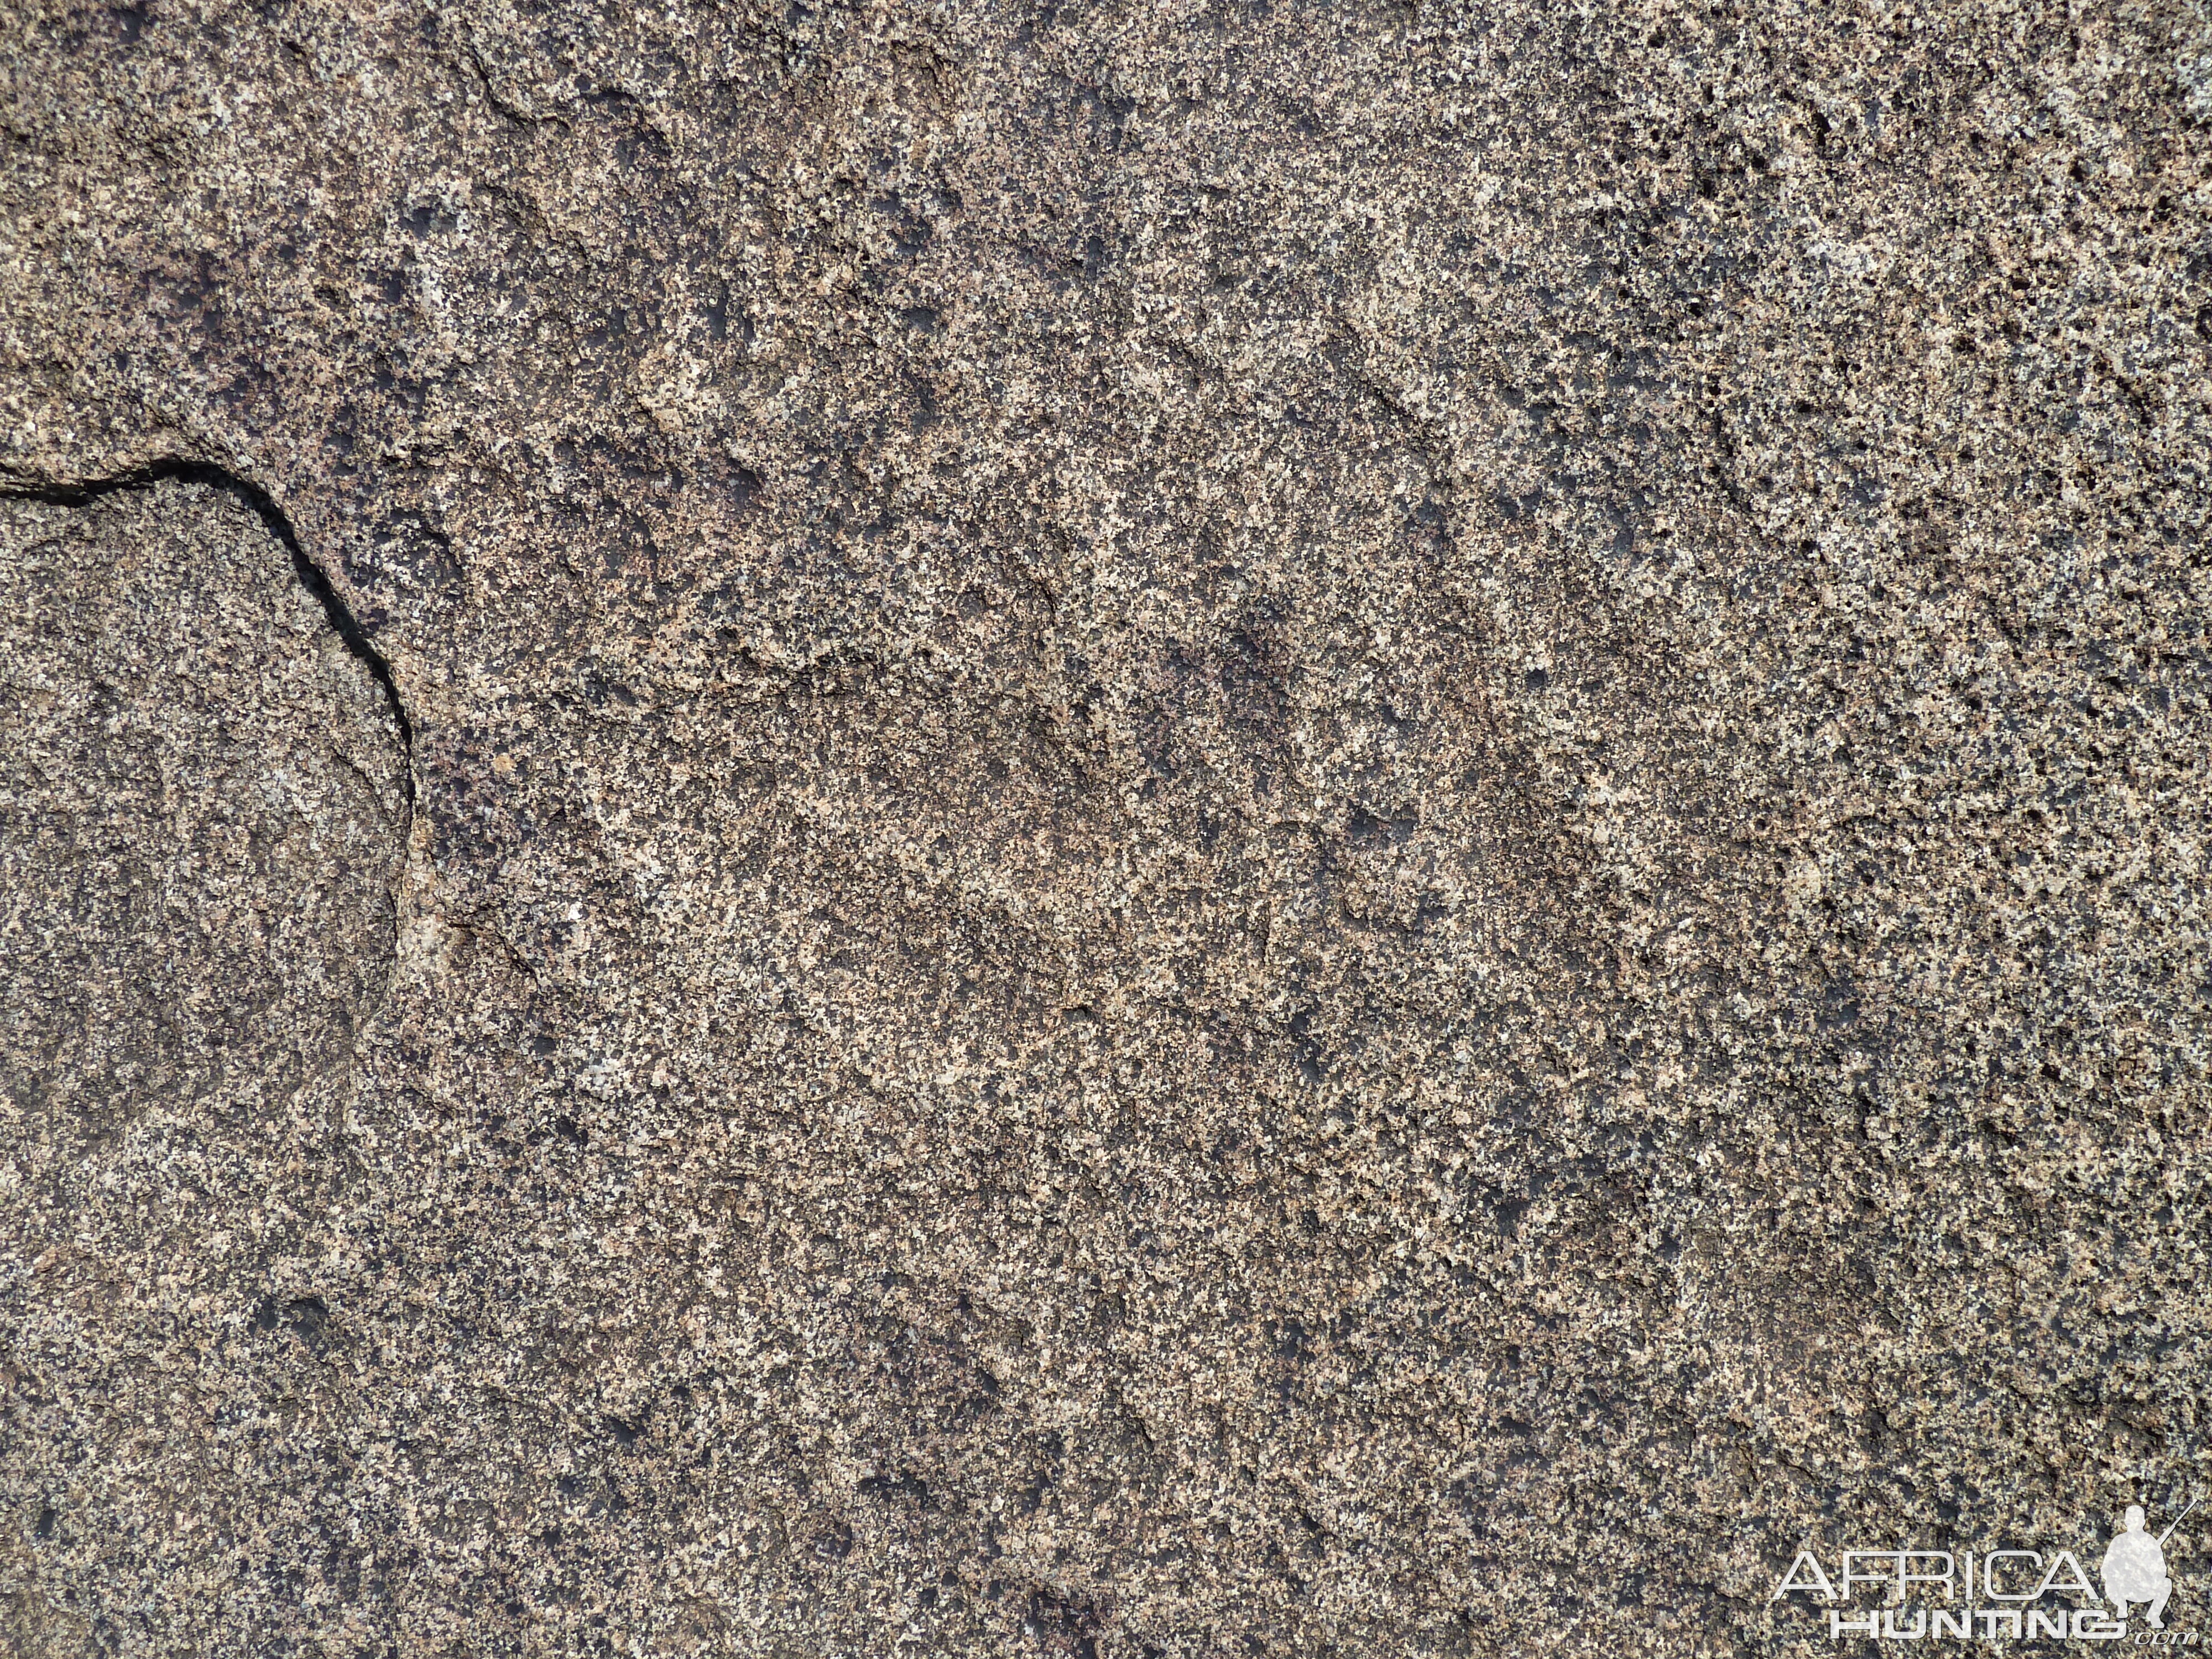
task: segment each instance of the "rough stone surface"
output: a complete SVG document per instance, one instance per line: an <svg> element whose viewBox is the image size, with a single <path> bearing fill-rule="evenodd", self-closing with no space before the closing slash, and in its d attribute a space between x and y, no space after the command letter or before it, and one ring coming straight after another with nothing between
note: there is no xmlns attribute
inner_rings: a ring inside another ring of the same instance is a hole
<svg viewBox="0 0 2212 1659"><path fill-rule="evenodd" d="M397 886L407 836L402 736L384 691L295 575L291 555L249 505L206 485L167 481L70 506L0 500L0 1269L8 1413L0 1437L0 1562L13 1605L0 1606L0 1648L15 1654L215 1650L194 1628L207 1609L240 1594L239 1548L317 1549L315 1484L283 1477L310 1452L286 1419L327 1387L276 1333L288 1330L319 1356L331 1310L314 1283L286 1266L314 1249L335 1198L356 1176L344 1115L354 1096L356 1040L385 999L395 962ZM210 1549L209 1526L229 1531L230 1547Z"/></svg>
<svg viewBox="0 0 2212 1659"><path fill-rule="evenodd" d="M1836 1651L1804 1600L1768 1601L1798 1547L2017 1540L2096 1559L2121 1507L2211 1497L2207 902L2212 586L2212 15L2196 5L806 5L0 3L0 688L5 1097L0 1103L0 1644L29 1655L1675 1655ZM2212 1617L2198 1517L2171 1540L2176 1629Z"/></svg>

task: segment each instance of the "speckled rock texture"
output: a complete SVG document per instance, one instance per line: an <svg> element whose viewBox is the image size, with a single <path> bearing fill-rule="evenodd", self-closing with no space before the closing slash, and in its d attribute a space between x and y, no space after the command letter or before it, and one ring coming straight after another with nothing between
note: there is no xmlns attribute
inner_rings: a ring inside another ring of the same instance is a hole
<svg viewBox="0 0 2212 1659"><path fill-rule="evenodd" d="M348 1180L356 1041L388 994L407 827L402 734L384 690L295 576L291 555L249 504L209 487L171 481L63 506L0 499L0 1273L9 1413L0 1434L0 1501L7 1504L0 1649L12 1655L112 1652L127 1631L141 1650L213 1651L192 1628L209 1604L238 1594L236 1562L207 1548L212 1522L241 1547L293 1551L314 1543L315 1492L276 1474L313 1452L286 1421L329 1384L270 1338L283 1329L319 1353L331 1304L289 1262L310 1254ZM252 1308L228 1304L259 1285Z"/></svg>
<svg viewBox="0 0 2212 1659"><path fill-rule="evenodd" d="M2095 1556L2122 1506L2212 1497L2207 838L2212 832L2212 10L2176 4L809 4L0 3L0 1649L28 1656L1671 1656L1841 1652L1803 1601L1768 1599L1797 1548L2021 1542ZM2212 1531L2199 1512L2170 1540L2175 1630L2212 1625Z"/></svg>

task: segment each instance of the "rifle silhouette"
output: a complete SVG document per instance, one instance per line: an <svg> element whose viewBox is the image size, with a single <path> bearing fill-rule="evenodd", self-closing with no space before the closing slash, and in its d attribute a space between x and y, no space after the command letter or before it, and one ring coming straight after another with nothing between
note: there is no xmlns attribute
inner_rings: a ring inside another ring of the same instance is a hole
<svg viewBox="0 0 2212 1659"><path fill-rule="evenodd" d="M2180 1523L2197 1505L2200 1499L2192 1498L2188 1505L2176 1520L2159 1536L2157 1542L2161 1550L2167 1540Z"/></svg>

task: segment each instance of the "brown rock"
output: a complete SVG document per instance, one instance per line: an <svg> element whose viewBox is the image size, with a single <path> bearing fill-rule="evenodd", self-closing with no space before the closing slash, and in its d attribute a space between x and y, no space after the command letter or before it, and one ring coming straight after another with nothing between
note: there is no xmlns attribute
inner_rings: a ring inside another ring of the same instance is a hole
<svg viewBox="0 0 2212 1659"><path fill-rule="evenodd" d="M21 3L0 19L0 443L5 812L0 1183L0 1632L26 1654L1721 1654L1832 1650L1818 1602L1767 1598L1801 1546L2099 1551L2130 1502L2162 1528L2206 1477L2207 436L2212 413L2212 26L2194 9L1276 7L258 7L147 1L108 10ZM2193 1518L2170 1542L2175 1629L2203 1616Z"/></svg>

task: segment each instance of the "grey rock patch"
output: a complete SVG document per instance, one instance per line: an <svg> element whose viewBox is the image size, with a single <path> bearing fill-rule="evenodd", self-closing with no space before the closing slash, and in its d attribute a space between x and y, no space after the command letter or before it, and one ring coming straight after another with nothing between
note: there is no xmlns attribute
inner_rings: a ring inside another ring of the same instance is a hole
<svg viewBox="0 0 2212 1659"><path fill-rule="evenodd" d="M1817 1607L1768 1597L1801 1544L2100 1548L2132 1504L2168 1524L2209 1469L2208 1109L2212 284L2200 18L2181 8L1571 9L1455 4L609 8L588 0L383 9L26 3L0 106L0 471L44 486L191 455L264 483L406 688L419 796L388 990L291 1124L256 1112L190 1200L151 1202L97 1152L7 1257L41 1324L10 1360L9 1577L30 1652L1170 1656L1832 1652ZM2166 1545L2178 1624L2203 1614L2203 1509ZM52 1164L27 1116L0 1167Z"/></svg>
<svg viewBox="0 0 2212 1659"><path fill-rule="evenodd" d="M383 684L337 633L276 535L238 494L171 478L93 495L81 504L0 499L0 1106L7 1190L0 1203L0 1304L9 1424L0 1437L0 1511L28 1522L0 1529L0 1565L16 1594L0 1613L0 1644L16 1653L203 1650L225 1621L243 1628L255 1546L237 1523L283 1531L288 1505L254 1502L237 1447L287 1416L290 1366L320 1345L329 1308L312 1289L285 1285L330 1206L358 1033L390 990L408 812L403 734ZM301 1355L265 1340L279 1329L297 1337Z"/></svg>

